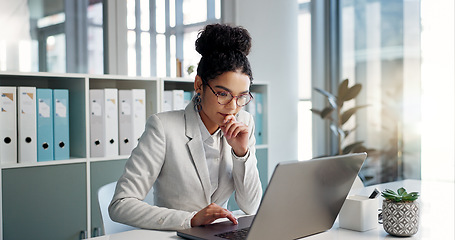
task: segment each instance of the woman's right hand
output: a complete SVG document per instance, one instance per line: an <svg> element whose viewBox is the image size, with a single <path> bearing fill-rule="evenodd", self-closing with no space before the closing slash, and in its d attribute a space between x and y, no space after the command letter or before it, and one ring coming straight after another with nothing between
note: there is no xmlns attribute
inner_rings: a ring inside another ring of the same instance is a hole
<svg viewBox="0 0 455 240"><path fill-rule="evenodd" d="M232 222L235 224L238 224L237 220L232 213L228 210L214 203L212 203L206 207L195 214L191 220L191 226L193 227L205 225L209 224L220 218L227 218Z"/></svg>

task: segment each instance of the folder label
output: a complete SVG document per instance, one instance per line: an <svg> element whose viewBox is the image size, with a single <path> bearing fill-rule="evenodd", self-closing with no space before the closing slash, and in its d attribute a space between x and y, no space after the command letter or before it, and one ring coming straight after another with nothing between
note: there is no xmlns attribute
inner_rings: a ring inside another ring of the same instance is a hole
<svg viewBox="0 0 455 240"><path fill-rule="evenodd" d="M49 105L45 100L41 99L39 99L38 104L39 112L39 116L43 118L50 118L51 110Z"/></svg>
<svg viewBox="0 0 455 240"><path fill-rule="evenodd" d="M121 103L121 114L126 115L131 115L131 108L130 103L124 100Z"/></svg>
<svg viewBox="0 0 455 240"><path fill-rule="evenodd" d="M15 107L14 98L14 94L12 93L2 93L1 98L2 96L2 99L1 104L2 102L1 111L4 112L11 112L13 111Z"/></svg>
<svg viewBox="0 0 455 240"><path fill-rule="evenodd" d="M67 114L67 107L63 104L61 100L56 100L55 106L56 116L64 118L66 118Z"/></svg>
<svg viewBox="0 0 455 240"><path fill-rule="evenodd" d="M21 94L23 101L21 102L20 111L21 114L28 114L32 113L34 114L36 110L35 107L34 101L35 101L33 93L22 92Z"/></svg>
<svg viewBox="0 0 455 240"><path fill-rule="evenodd" d="M98 101L94 100L92 100L91 103L91 114L95 116L102 116L102 107Z"/></svg>

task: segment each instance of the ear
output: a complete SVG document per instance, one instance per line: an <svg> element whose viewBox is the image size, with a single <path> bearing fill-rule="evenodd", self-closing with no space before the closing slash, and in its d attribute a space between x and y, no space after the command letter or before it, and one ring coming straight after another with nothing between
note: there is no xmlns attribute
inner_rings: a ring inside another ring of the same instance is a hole
<svg viewBox="0 0 455 240"><path fill-rule="evenodd" d="M201 77L198 75L196 75L194 83L194 88L196 93L202 93L202 89L203 83Z"/></svg>

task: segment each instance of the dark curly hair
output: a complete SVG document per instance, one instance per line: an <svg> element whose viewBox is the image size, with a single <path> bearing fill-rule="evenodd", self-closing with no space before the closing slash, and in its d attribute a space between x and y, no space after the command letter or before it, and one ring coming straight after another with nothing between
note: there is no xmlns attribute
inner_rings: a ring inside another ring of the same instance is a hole
<svg viewBox="0 0 455 240"><path fill-rule="evenodd" d="M247 56L249 54L251 47L251 38L249 32L245 29L241 27L233 27L223 24L212 24L207 26L199 32L198 37L195 43L196 49L202 56L197 68L197 73L201 78L204 84L222 74L231 71L233 72L238 71L249 76L251 83L253 79L251 68Z"/></svg>

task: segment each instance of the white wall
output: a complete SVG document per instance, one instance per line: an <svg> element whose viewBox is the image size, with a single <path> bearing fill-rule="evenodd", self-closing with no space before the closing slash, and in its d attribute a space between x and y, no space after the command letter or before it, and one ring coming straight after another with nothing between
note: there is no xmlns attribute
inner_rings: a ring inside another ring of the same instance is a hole
<svg viewBox="0 0 455 240"><path fill-rule="evenodd" d="M250 33L253 40L252 51L249 57L252 67L254 81L265 81L270 83L269 88L268 130L269 134L269 177L277 163L282 161L297 160L298 156L297 114L298 92L298 53L297 49L298 39L297 27L298 7L296 0L234 0L234 6L229 6L235 14L223 12L229 19L225 18L225 22L230 22L245 27Z"/></svg>

